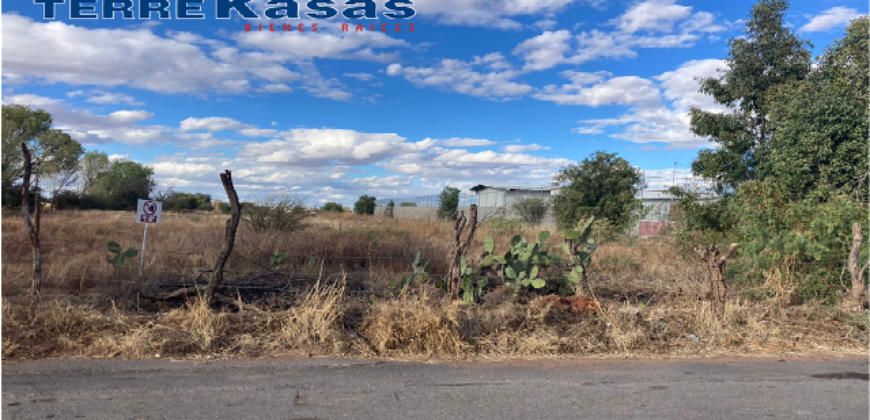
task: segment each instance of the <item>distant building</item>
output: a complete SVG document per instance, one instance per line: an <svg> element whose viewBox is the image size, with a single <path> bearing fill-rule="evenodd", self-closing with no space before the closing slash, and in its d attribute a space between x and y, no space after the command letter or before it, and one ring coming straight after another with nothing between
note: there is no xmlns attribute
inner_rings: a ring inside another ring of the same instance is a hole
<svg viewBox="0 0 870 420"><path fill-rule="evenodd" d="M636 197L643 202L643 215L631 231L642 236L658 236L664 227L671 223L671 216L675 208L676 198L665 190L637 190ZM527 198L541 198L547 201L560 192L561 186L538 187L496 185L484 185L480 184L470 189L476 194L478 206L483 207L508 207L514 203ZM714 201L717 197L712 194L701 194L700 200L704 202Z"/></svg>
<svg viewBox="0 0 870 420"><path fill-rule="evenodd" d="M676 198L665 190L638 190L635 196L643 202L643 215L637 226L637 233L642 236L655 236L659 235L664 227L672 223L672 213L675 209ZM715 201L717 198L714 194L702 193L699 198L701 202L708 202Z"/></svg>
<svg viewBox="0 0 870 420"><path fill-rule="evenodd" d="M559 187L532 187L497 185L483 185L482 184L469 189L477 195L477 203L479 207L505 207L527 198L540 198L545 200L549 200L552 190Z"/></svg>

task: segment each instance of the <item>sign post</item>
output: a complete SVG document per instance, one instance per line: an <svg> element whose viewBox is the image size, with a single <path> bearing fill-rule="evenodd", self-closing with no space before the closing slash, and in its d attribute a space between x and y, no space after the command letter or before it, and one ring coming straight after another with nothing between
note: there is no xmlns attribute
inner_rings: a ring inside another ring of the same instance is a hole
<svg viewBox="0 0 870 420"><path fill-rule="evenodd" d="M150 223L159 223L161 219L162 207L162 202L160 201L139 199L137 205L137 215L136 217L137 223L144 223L144 229L142 247L140 261L139 274L140 278L143 276L145 255L148 227Z"/></svg>

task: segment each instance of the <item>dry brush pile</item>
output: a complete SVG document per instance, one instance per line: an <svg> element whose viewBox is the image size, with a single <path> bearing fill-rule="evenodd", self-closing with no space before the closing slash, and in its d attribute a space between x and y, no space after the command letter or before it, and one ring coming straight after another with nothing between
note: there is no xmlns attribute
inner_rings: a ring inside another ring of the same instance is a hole
<svg viewBox="0 0 870 420"><path fill-rule="evenodd" d="M466 304L433 284L450 272L453 226L450 222L390 219L343 214L318 215L302 230L291 232L257 232L241 225L227 269L226 291L238 302L211 309L193 294L186 301L152 302L136 297L165 285L191 284L217 256L225 217L207 214L167 214L161 224L150 228L144 278L139 279L135 262L117 268L105 262L107 241L138 249L142 231L128 212L49 212L43 217L45 290L42 305L32 317L26 302L30 256L20 218L3 214L3 359L16 360L48 357L272 357L284 355L318 355L420 359L459 359L575 355L628 356L846 352L864 352L867 345L867 314L813 303L801 305L754 296L752 287L729 283L724 313L717 313L708 299L704 263L664 241L626 239L601 245L592 255L588 270L591 295L563 296L537 290L529 283L518 293L501 284L488 285L485 292ZM538 228L493 229L485 222L469 244L466 264L478 270L487 254L502 255L512 246L512 237L539 238ZM412 263L419 251L422 262L429 261L429 280L391 288L412 274ZM562 235L552 234L550 256L561 255ZM536 276L558 276L558 268L542 267ZM288 257L277 266L271 258L277 250ZM487 237L496 245L490 252Z"/></svg>

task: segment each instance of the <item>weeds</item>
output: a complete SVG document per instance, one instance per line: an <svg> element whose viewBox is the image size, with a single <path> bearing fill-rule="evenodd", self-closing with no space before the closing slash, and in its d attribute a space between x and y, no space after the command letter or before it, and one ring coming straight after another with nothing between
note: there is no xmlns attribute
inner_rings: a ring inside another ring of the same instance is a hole
<svg viewBox="0 0 870 420"><path fill-rule="evenodd" d="M795 306L774 298L777 293L761 284L729 283L729 296L722 319L717 319L705 297L704 266L667 242L617 241L600 245L593 254L589 272L596 298L540 296L532 292L514 293L492 279L474 305L447 298L431 279L444 278L452 226L447 222L377 218L337 212L310 218L306 229L287 233L240 229L225 285L240 287L242 302L215 311L193 296L183 305L144 304L137 313L136 292L151 282L182 281L185 270L208 266L217 254L224 216L166 214L163 222L149 230L149 243L156 249L148 255L143 283L129 264L117 269L104 262L108 240L129 243L142 239L130 213L110 212L48 212L42 222L46 237L44 303L32 319L28 312L29 249L19 220L3 220L3 264L2 343L4 360L67 357L165 358L170 357L270 357L283 354L430 359L462 359L572 355L619 356L846 352L865 353L870 322L867 316L812 302ZM494 231L484 222L470 249L503 257L514 234L540 239L538 229L523 227L516 233ZM286 294L243 295L252 278L288 287ZM391 291L389 284L407 278L420 251L415 286ZM471 252L467 257L466 266L479 267L485 257ZM546 241L559 245L565 239L558 232Z"/></svg>

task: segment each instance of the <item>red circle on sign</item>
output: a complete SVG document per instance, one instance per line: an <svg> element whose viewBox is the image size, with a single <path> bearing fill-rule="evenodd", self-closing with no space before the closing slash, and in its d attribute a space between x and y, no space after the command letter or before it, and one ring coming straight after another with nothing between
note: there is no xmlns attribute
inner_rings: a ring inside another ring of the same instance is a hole
<svg viewBox="0 0 870 420"><path fill-rule="evenodd" d="M143 205L143 212L148 215L152 215L156 213L157 209L156 203L152 201L146 201Z"/></svg>

